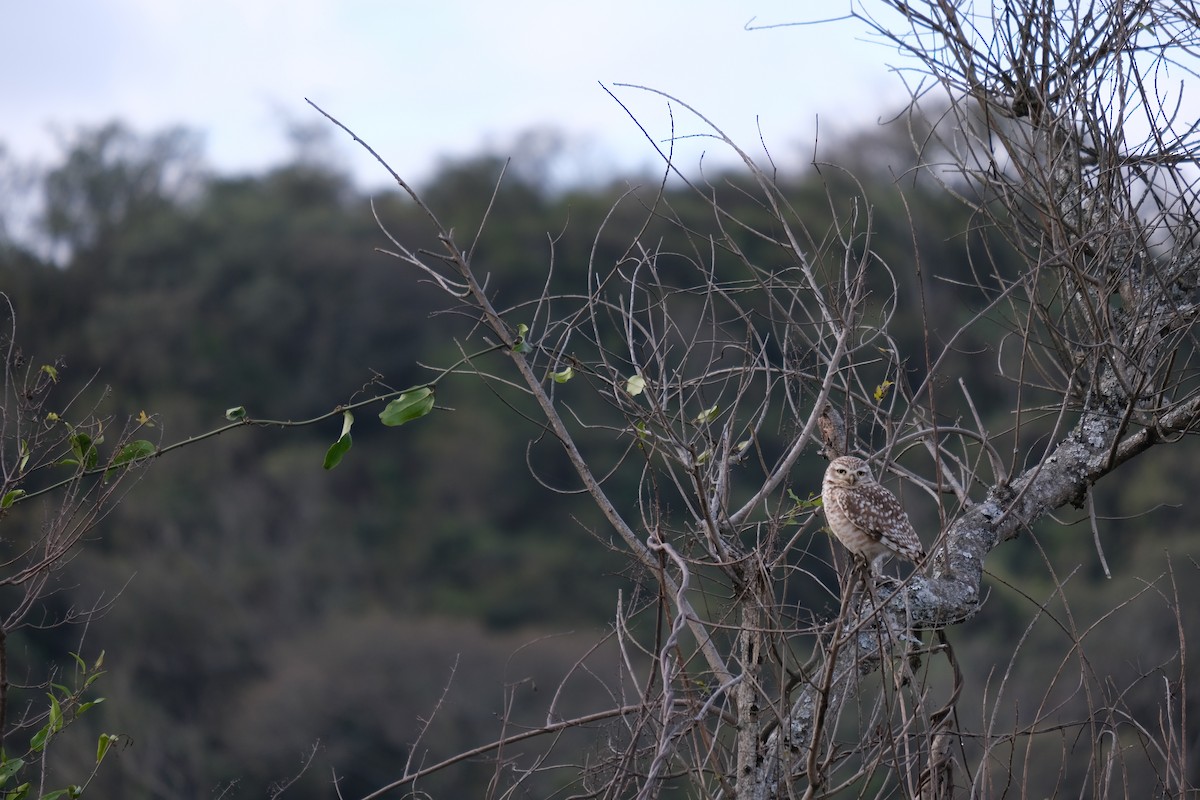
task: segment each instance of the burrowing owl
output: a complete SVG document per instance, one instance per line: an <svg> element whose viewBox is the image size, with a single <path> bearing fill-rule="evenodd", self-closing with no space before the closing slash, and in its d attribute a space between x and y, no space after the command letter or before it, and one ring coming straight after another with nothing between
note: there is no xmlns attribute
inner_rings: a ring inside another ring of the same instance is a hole
<svg viewBox="0 0 1200 800"><path fill-rule="evenodd" d="M875 481L866 462L858 457L845 456L834 459L826 469L822 486L822 501L828 523L833 533L846 548L869 563L872 571L878 573L882 560L891 555L896 555L918 564L926 557L922 546L907 515L897 499L890 491Z"/></svg>

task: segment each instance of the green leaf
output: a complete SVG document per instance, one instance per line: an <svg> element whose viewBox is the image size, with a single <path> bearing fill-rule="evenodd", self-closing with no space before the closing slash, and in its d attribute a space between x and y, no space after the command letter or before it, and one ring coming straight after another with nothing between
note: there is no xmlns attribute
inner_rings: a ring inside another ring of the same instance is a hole
<svg viewBox="0 0 1200 800"><path fill-rule="evenodd" d="M64 722L61 706L57 698L53 694L49 695L51 702L51 706L49 716L49 725L55 733L62 729Z"/></svg>
<svg viewBox="0 0 1200 800"><path fill-rule="evenodd" d="M324 459L323 466L324 470L331 470L337 466L347 452L351 449L352 443L352 438L349 433L345 433L332 445L328 449Z"/></svg>
<svg viewBox="0 0 1200 800"><path fill-rule="evenodd" d="M14 758L3 761L0 765L0 788L21 769L25 763L23 759L19 758Z"/></svg>
<svg viewBox="0 0 1200 800"><path fill-rule="evenodd" d="M75 713L76 717L80 716L92 707L93 707L104 702L106 698L101 697L94 700L81 703Z"/></svg>
<svg viewBox="0 0 1200 800"><path fill-rule="evenodd" d="M96 764L100 764L109 750L111 746L119 740L119 735L113 734L101 733L98 739L96 755Z"/></svg>
<svg viewBox="0 0 1200 800"><path fill-rule="evenodd" d="M90 435L80 432L69 437L72 450L75 456L74 463L83 465L85 469L92 469L95 465L98 458L96 444Z"/></svg>
<svg viewBox="0 0 1200 800"><path fill-rule="evenodd" d="M29 746L31 751L39 752L43 749L50 734L50 727L48 723L39 730L31 737Z"/></svg>
<svg viewBox="0 0 1200 800"><path fill-rule="evenodd" d="M22 474L26 467L31 456L31 452L27 441L23 439L20 440L19 453L19 459L17 467L17 473Z"/></svg>
<svg viewBox="0 0 1200 800"><path fill-rule="evenodd" d="M719 410L719 406L714 404L713 406L701 412L693 421L696 424L704 424L710 422L717 417Z"/></svg>
<svg viewBox="0 0 1200 800"><path fill-rule="evenodd" d="M23 800L27 797L30 787L30 783L27 782L20 785L13 791L6 793L5 800Z"/></svg>
<svg viewBox="0 0 1200 800"><path fill-rule="evenodd" d="M323 464L324 470L330 470L337 466L352 446L352 439L350 433L354 420L354 415L346 409L343 413L343 423L339 439L328 449Z"/></svg>
<svg viewBox="0 0 1200 800"><path fill-rule="evenodd" d="M112 466L118 466L153 455L156 450L156 446L152 442L142 439L129 442L121 448L113 459Z"/></svg>
<svg viewBox="0 0 1200 800"><path fill-rule="evenodd" d="M147 440L135 440L128 443L114 456L110 466L104 473L106 482L119 467L148 457L154 454L156 450L155 444Z"/></svg>
<svg viewBox="0 0 1200 800"><path fill-rule="evenodd" d="M15 489L6 493L0 500L0 509L6 509L10 507L18 500L28 493L22 489Z"/></svg>
<svg viewBox="0 0 1200 800"><path fill-rule="evenodd" d="M57 383L58 381L58 371L54 366L46 364L42 364L39 370L49 376L52 382Z"/></svg>
<svg viewBox="0 0 1200 800"><path fill-rule="evenodd" d="M873 395L874 399L877 403L882 401L887 394L890 387L894 385L894 382L889 380L885 380L875 389Z"/></svg>
<svg viewBox="0 0 1200 800"><path fill-rule="evenodd" d="M556 383L561 384L566 383L574 377L574 371L572 367L568 366L564 369L557 372L551 372L550 375L551 379Z"/></svg>
<svg viewBox="0 0 1200 800"><path fill-rule="evenodd" d="M636 374L626 380L626 392L631 396L636 396L640 394L645 390L646 382L642 376Z"/></svg>
<svg viewBox="0 0 1200 800"><path fill-rule="evenodd" d="M228 421L242 421L246 416L246 410L244 406L230 407L225 412L225 416Z"/></svg>
<svg viewBox="0 0 1200 800"><path fill-rule="evenodd" d="M59 800L59 798L75 796L78 795L71 795L72 788L57 790L45 794L41 796L40 800Z"/></svg>
<svg viewBox="0 0 1200 800"><path fill-rule="evenodd" d="M434 401L434 391L427 386L422 388L406 392L390 402L380 414L380 418L384 425L391 426L398 426L427 415L433 407Z"/></svg>

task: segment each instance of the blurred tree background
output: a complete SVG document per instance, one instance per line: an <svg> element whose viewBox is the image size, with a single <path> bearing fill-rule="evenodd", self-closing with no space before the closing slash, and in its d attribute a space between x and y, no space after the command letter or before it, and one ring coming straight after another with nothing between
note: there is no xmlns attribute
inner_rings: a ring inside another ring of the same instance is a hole
<svg viewBox="0 0 1200 800"><path fill-rule="evenodd" d="M322 470L322 456L339 431L335 420L312 429L240 429L159 460L60 574L40 628L26 630L10 658L31 676L42 666L107 650L106 704L79 724L132 737L90 790L102 798L260 797L303 771L287 796L326 798L335 775L346 798L361 795L399 776L407 759L432 762L498 737L502 717L540 725L558 680L601 638L613 617L618 591L635 603L640 580L604 545L609 533L590 502L543 487L574 488L559 454L510 408L524 402L503 386L453 377L437 393L444 409L398 432L386 430L366 411L354 430L354 449L334 472ZM374 248L390 247L374 216L407 242L429 239L422 217L400 193L364 194L304 135L291 162L263 174L222 176L207 170L197 135L183 129L144 134L114 123L77 132L48 169L0 160L0 183L11 190L0 227L0 289L14 302L18 343L32 361L62 359L65 393L123 419L148 412L169 443L221 426L225 408L244 405L251 416L303 420L377 391L371 380L402 389L457 359L470 322L441 307L441 297ZM1074 627L1115 643L1088 667L1115 678L1152 673L1174 648L1156 589L1104 616L1171 566L1165 552L1195 552L1198 509L1181 504L1195 482L1194 446L1167 449L1129 472L1124 491L1097 499L1110 522L1100 533L1113 577L1106 580L1089 536L1061 536L1053 523L995 554L984 622L953 631L975 677L1004 667L1021 635L1052 673L1069 654L1056 646L1057 611L1070 596ZM799 214L817 231L853 175L876 206L873 247L905 282L895 334L913 385L924 375L925 342L977 312L958 290L985 249L1001 254L1005 246L940 187L905 176L911 161L907 132L879 127L848 138L822 158L847 170L816 167L779 179ZM582 285L588 259L614 264L643 225L660 226L664 249L685 246L675 227L646 208L662 178L630 175L592 188L552 185L554 150L533 134L519 141L475 255L499 298L537 297L552 259L559 286ZM426 200L458 231L473 231L482 219L508 154L485 153L445 165L423 189ZM1001 330L994 339L957 341L958 368L998 431L1015 387L995 377ZM481 796L494 767L484 762L436 778L423 788L453 796ZM713 223L689 189L667 185L668 214L695 231ZM708 176L731 215L762 216L738 175ZM569 712L582 713L604 707L604 648L594 657L598 681L571 686ZM65 774L89 770L93 739L63 740L54 763ZM936 536L936 518L913 497L909 508L927 544ZM1067 587L1024 579L1029 564L1051 563ZM807 553L814 576L831 581L826 544ZM827 588L795 586L795 603L829 604ZM612 496L636 503L636 478L616 474ZM792 487L801 498L818 489L824 461L812 454L809 485ZM103 608L85 624L53 625L72 609ZM1197 607L1196 581L1180 581L1182 607ZM597 433L593 452L619 452L620 442ZM988 714L986 687L974 685L976 710ZM414 742L445 691L445 700L414 752ZM934 309L932 330L922 328L921 308ZM15 210L35 207L36 219L17 220ZM8 524L37 524L25 510ZM16 704L41 696L31 687Z"/></svg>

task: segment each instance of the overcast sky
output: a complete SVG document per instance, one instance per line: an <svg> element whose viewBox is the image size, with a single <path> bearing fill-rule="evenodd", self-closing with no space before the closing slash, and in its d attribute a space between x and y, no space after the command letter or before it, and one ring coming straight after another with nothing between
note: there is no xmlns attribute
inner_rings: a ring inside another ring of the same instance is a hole
<svg viewBox="0 0 1200 800"><path fill-rule="evenodd" d="M256 170L288 160L287 124L317 121L306 96L354 129L411 181L428 176L440 157L469 155L486 146L502 151L518 132L540 126L563 130L580 149L575 167L585 176L650 165L656 157L636 125L600 84L609 87L657 138L671 130L664 98L618 85L623 82L651 87L686 101L758 155L760 133L781 161L808 160L819 120L822 139L841 127L872 124L906 97L901 81L888 67L899 59L894 50L868 40L865 25L852 21L748 31L747 26L811 21L843 11L840 5L790 0L531 0L454 2L450 0L212 0L201 3L124 0L70 3L45 1L6 3L0 13L0 139L17 159L51 160L61 131L119 118L143 133L180 123L204 132L208 161L222 171ZM338 156L366 184L383 184L387 177L346 140ZM683 164L724 158L712 141L691 139L682 153ZM676 133L703 134L704 125L677 108Z"/></svg>

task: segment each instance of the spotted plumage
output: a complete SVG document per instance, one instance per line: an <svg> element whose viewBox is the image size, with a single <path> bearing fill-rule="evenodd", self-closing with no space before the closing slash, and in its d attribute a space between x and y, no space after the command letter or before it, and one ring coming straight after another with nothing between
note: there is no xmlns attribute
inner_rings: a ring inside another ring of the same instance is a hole
<svg viewBox="0 0 1200 800"><path fill-rule="evenodd" d="M866 462L852 455L835 458L827 467L822 484L822 498L825 515L832 532L847 549L870 564L872 571L877 573L885 557L895 555L918 564L924 560L926 554L906 513L894 495L875 480Z"/></svg>

